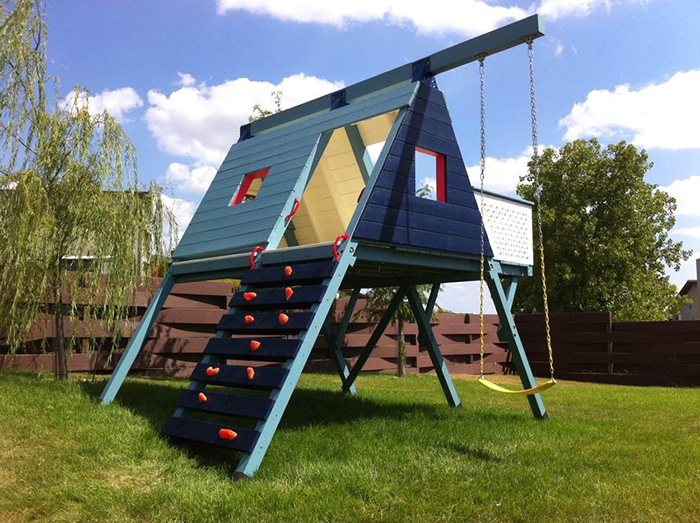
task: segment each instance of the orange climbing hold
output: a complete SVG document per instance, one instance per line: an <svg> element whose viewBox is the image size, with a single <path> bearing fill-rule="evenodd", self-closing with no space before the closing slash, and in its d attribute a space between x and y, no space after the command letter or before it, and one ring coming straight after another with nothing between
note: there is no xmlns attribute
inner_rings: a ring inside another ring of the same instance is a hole
<svg viewBox="0 0 700 523"><path fill-rule="evenodd" d="M285 325L289 320L289 318L286 314L282 313L280 314L279 315L279 322L281 325Z"/></svg>
<svg viewBox="0 0 700 523"><path fill-rule="evenodd" d="M285 287L285 294L287 302L290 298L291 298L294 293L294 292L291 287L287 287L286 289Z"/></svg>
<svg viewBox="0 0 700 523"><path fill-rule="evenodd" d="M219 437L223 439L231 440L232 441L236 438L238 434L234 431L229 429L220 429L219 432Z"/></svg>
<svg viewBox="0 0 700 523"><path fill-rule="evenodd" d="M246 324L251 324L253 321L254 323L254 317L251 315L246 315L244 319L244 320Z"/></svg>
<svg viewBox="0 0 700 523"><path fill-rule="evenodd" d="M291 266L287 266L284 268L284 272L287 277L291 276L293 272L293 270Z"/></svg>
<svg viewBox="0 0 700 523"><path fill-rule="evenodd" d="M216 376L219 372L220 369L218 367L216 368L212 367L208 367L206 371L206 374L209 376Z"/></svg>
<svg viewBox="0 0 700 523"><path fill-rule="evenodd" d="M244 294L244 298L246 301L250 301L256 298L257 296L258 295L254 292L247 292L245 293Z"/></svg>
<svg viewBox="0 0 700 523"><path fill-rule="evenodd" d="M246 371L248 376L248 379L251 380L254 378L255 372L253 368L251 367L247 367Z"/></svg>
<svg viewBox="0 0 700 523"><path fill-rule="evenodd" d="M250 345L250 347L252 351L256 351L261 345L261 342L260 342L256 340L251 340Z"/></svg>
<svg viewBox="0 0 700 523"><path fill-rule="evenodd" d="M206 402L208 399L206 395L204 393L200 392L198 396L199 402L202 403Z"/></svg>

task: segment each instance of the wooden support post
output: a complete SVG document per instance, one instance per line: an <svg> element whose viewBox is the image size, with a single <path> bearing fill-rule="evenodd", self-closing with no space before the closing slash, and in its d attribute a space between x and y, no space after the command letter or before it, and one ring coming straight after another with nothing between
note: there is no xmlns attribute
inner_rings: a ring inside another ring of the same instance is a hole
<svg viewBox="0 0 700 523"><path fill-rule="evenodd" d="M513 317L510 310L512 302L507 296L500 278L500 263L491 259L488 263L488 268L486 280L499 317L501 334L508 345L523 386L527 389L534 387L536 383ZM533 415L538 419L547 419L547 414L540 393L527 396Z"/></svg>
<svg viewBox="0 0 700 523"><path fill-rule="evenodd" d="M116 396L143 345L147 334L154 322L164 303L172 289L175 282L174 277L169 271L151 300L137 328L129 340L128 344L121 357L101 395L100 400L101 404L108 404L112 402Z"/></svg>
<svg viewBox="0 0 700 523"><path fill-rule="evenodd" d="M362 177L365 183L369 180L370 174L373 170L373 164L363 140L361 134L357 125L347 125L345 129L350 145Z"/></svg>
<svg viewBox="0 0 700 523"><path fill-rule="evenodd" d="M331 359L335 364L343 385L346 383L349 373L347 363L342 353L341 347L354 310L361 290L360 288L355 288L347 304L344 315L337 333L333 333L330 327L330 315L323 327L324 335L328 344ZM355 394L356 390L354 385L350 384L347 391L351 394Z"/></svg>
<svg viewBox="0 0 700 523"><path fill-rule="evenodd" d="M400 287L397 290L385 313L373 331L369 341L356 361L343 387L344 392L348 392L350 386L352 386L359 373L374 349L378 341L393 317L394 313L403 300L406 293L406 287Z"/></svg>
<svg viewBox="0 0 700 523"><path fill-rule="evenodd" d="M516 292L518 284L519 278L518 276L513 276L509 279L509 283L505 292L506 298L505 309L511 312ZM497 335L500 341L508 341L503 333L503 324L499 322L497 330Z"/></svg>
<svg viewBox="0 0 700 523"><path fill-rule="evenodd" d="M430 317L423 308L416 287L410 286L407 292L408 300L418 325L419 335L428 350L432 363L449 404L456 407L461 404L457 393L444 360L439 349L437 342L434 336L430 322Z"/></svg>

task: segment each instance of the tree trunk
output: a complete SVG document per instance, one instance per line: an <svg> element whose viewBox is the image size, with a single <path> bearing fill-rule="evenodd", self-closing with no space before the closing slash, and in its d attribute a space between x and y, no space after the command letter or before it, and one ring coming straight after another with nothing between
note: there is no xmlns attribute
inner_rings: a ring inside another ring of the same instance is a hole
<svg viewBox="0 0 700 523"><path fill-rule="evenodd" d="M55 330L54 345L54 349L56 357L56 377L59 381L68 379L70 370L69 365L69 355L67 350L64 330L62 294L62 280L58 276L55 281L54 304L54 324Z"/></svg>
<svg viewBox="0 0 700 523"><path fill-rule="evenodd" d="M397 371L398 377L405 377L406 373L406 361L405 346L404 327L404 323L403 319L399 316L398 321L397 330L398 338Z"/></svg>

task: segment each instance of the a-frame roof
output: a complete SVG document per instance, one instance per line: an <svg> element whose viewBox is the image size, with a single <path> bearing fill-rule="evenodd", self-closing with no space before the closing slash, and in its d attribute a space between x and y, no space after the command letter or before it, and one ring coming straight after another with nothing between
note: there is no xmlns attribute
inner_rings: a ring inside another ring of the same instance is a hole
<svg viewBox="0 0 700 523"><path fill-rule="evenodd" d="M474 61L480 56L496 53L522 43L525 39L543 36L542 20L535 15L343 89L242 127L240 140L232 146L173 255L174 260L199 259L219 255L250 251L255 245L266 244L276 246L283 236L285 216L292 210L295 198L302 196L333 130L385 113L410 106L422 81L444 71ZM233 196L247 174L262 169L269 169L257 198L243 205L230 206Z"/></svg>

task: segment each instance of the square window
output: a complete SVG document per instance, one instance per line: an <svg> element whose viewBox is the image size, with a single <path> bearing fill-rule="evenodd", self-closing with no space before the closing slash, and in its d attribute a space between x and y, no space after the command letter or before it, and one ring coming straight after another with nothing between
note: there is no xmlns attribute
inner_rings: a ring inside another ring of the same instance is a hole
<svg viewBox="0 0 700 523"><path fill-rule="evenodd" d="M252 172L245 175L241 184L238 190L231 201L230 206L234 206L245 202L254 200L257 196L262 186L264 180L270 169L266 168L264 169Z"/></svg>
<svg viewBox="0 0 700 523"><path fill-rule="evenodd" d="M415 151L415 193L417 196L441 202L446 202L446 168L445 155L416 146Z"/></svg>

